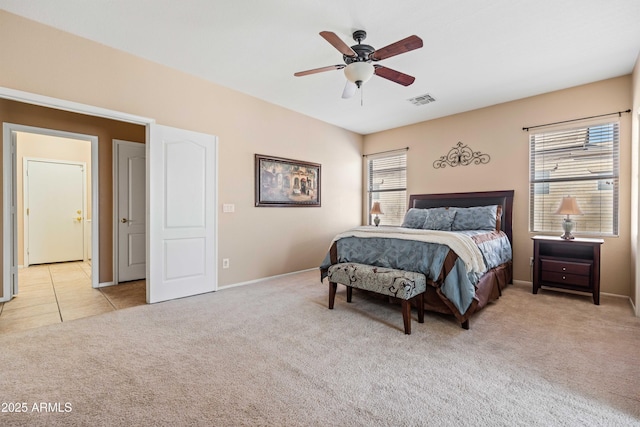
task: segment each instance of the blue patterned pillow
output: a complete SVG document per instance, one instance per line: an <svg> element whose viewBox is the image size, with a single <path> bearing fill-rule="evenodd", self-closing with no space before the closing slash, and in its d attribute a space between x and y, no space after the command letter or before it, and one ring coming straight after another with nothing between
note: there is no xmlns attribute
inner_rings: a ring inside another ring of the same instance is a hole
<svg viewBox="0 0 640 427"><path fill-rule="evenodd" d="M410 208L406 213L401 227L409 228L418 229L422 228L426 218L427 210L425 209Z"/></svg>
<svg viewBox="0 0 640 427"><path fill-rule="evenodd" d="M428 209L426 218L422 228L429 230L434 230L451 231L453 222L456 215L456 209L440 208L435 208L433 209Z"/></svg>
<svg viewBox="0 0 640 427"><path fill-rule="evenodd" d="M490 206L484 206L464 208L455 208L456 214L452 226L452 231L473 230L496 230L497 222L497 205L492 205Z"/></svg>

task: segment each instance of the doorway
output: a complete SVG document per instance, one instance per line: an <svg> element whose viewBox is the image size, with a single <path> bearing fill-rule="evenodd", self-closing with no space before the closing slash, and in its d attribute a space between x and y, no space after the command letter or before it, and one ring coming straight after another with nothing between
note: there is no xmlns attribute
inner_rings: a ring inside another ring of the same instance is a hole
<svg viewBox="0 0 640 427"><path fill-rule="evenodd" d="M77 138L49 129L32 129L32 131L16 131L14 135L16 144L16 172L18 243L18 267L26 268L34 264L39 264L70 261L89 261L91 257L92 194L91 189L91 140L87 138Z"/></svg>
<svg viewBox="0 0 640 427"><path fill-rule="evenodd" d="M67 112L86 115L89 120L116 120L125 125L144 126L145 131L147 208L146 261L146 302L151 303L217 290L217 164L218 142L216 136L157 125L153 119L7 88L0 87L0 98ZM15 186L11 187L15 165L15 154L11 152L10 124L4 122L3 155L3 287L2 302L11 299L7 287L12 287L17 269L16 259L12 259L17 241L15 222ZM94 287L98 287L98 229L97 138L92 143L92 183L92 209L96 214L92 223L92 260L92 278ZM105 251L105 261L111 257ZM112 224L105 224L105 230ZM110 242L102 242L107 246Z"/></svg>
<svg viewBox="0 0 640 427"><path fill-rule="evenodd" d="M31 265L68 261L90 262L84 269L90 273L92 288L98 287L98 218L92 218L92 213L98 211L97 160L98 137L16 124L4 123L4 136L11 144L5 144L4 155L9 155L11 167L4 170L5 188L11 187L11 200L4 200L12 209L10 227L13 231L10 245L15 267L27 268ZM12 268L9 286L5 283L3 298L8 300L19 292L18 268Z"/></svg>

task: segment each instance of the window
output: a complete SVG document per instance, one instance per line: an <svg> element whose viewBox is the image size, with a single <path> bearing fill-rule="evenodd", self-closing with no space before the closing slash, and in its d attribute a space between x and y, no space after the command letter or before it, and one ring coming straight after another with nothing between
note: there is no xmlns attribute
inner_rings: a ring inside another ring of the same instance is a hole
<svg viewBox="0 0 640 427"><path fill-rule="evenodd" d="M571 195L575 197L584 215L571 216L575 223L574 233L601 235L618 235L619 154L619 126L617 122L587 126L566 130L534 134L530 135L530 232L562 232L562 216L555 214L563 196Z"/></svg>
<svg viewBox="0 0 640 427"><path fill-rule="evenodd" d="M367 211L369 213L374 202L380 202L381 208L383 215L380 215L380 225L392 225L397 226L401 225L403 220L406 209L406 150L401 153L388 153L384 155L368 156L367 162L368 178L368 202ZM372 224L374 215L369 215L369 224Z"/></svg>

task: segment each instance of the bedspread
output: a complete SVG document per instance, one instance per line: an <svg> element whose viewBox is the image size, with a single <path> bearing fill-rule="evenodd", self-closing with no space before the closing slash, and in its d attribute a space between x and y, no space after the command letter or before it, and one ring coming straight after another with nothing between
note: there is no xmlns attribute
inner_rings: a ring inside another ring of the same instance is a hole
<svg viewBox="0 0 640 427"><path fill-rule="evenodd" d="M428 241L424 236L430 232L423 230L416 230L416 240L409 236L414 233L404 228L385 227L385 233L399 231L402 236L387 237L379 231L368 232L370 237L362 237L361 233L367 233L367 227L357 227L358 233L351 232L343 233L337 236L321 265L321 281L325 277L329 266L336 263L353 262L421 273L425 274L431 285L436 286L456 308L463 315L470 306L475 296L475 285L484 272L511 259L511 247L505 234L501 232L476 231L442 232L437 233L460 234L472 239L481 254L482 268L474 268L473 264L459 256L452 248L445 244Z"/></svg>
<svg viewBox="0 0 640 427"><path fill-rule="evenodd" d="M360 226L339 234L333 239L332 244L336 241L346 237L353 237L368 238L379 237L418 241L430 243L436 243L445 245L452 249L465 263L467 271L482 273L486 270L481 251L470 235L466 233L455 233L448 231L442 231L406 228L400 227L384 227Z"/></svg>

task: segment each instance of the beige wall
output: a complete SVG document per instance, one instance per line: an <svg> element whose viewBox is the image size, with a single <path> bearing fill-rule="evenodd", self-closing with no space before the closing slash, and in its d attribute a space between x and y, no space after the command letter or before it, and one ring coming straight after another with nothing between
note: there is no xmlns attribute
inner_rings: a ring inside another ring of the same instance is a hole
<svg viewBox="0 0 640 427"><path fill-rule="evenodd" d="M229 258L231 267L223 270L219 259L219 285L223 286L294 271L317 267L322 260L332 237L338 232L360 223L362 183L361 178L362 136L186 74L7 13L0 11L0 56L4 58L0 75L0 86L82 103L155 119L160 124L212 134L219 136L219 258ZM322 167L322 208L254 208L254 157L256 153L320 163ZM222 203L235 203L235 213L222 213Z"/></svg>
<svg viewBox="0 0 640 427"><path fill-rule="evenodd" d="M86 197L83 217L85 221L91 220L91 142L32 133L17 132L16 163L16 176L18 224L18 265L24 265L24 215L20 214L24 211L23 158L37 159L60 160L84 163L86 175Z"/></svg>
<svg viewBox="0 0 640 427"><path fill-rule="evenodd" d="M408 193L434 193L503 190L514 189L514 276L516 280L531 281L529 259L532 255L532 243L528 229L528 134L523 127L625 110L631 107L631 75L502 104L365 136L365 154L408 146ZM619 237L606 239L602 251L602 292L624 295L631 294L630 261L630 249L631 117L624 113L620 119L621 131L620 226ZM490 164L433 169L432 163L446 153L460 141L472 149L491 155Z"/></svg>

